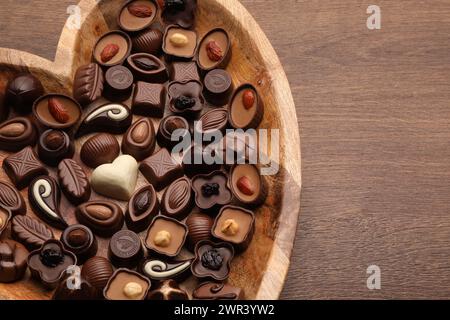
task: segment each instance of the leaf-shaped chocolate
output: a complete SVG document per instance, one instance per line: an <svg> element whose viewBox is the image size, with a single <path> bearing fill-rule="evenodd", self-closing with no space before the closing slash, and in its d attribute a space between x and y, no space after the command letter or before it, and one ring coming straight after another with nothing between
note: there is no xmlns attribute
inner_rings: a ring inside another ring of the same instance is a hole
<svg viewBox="0 0 450 320"><path fill-rule="evenodd" d="M214 131L223 131L226 129L228 122L228 111L225 109L218 108L220 109L214 109L206 113L200 118L199 123L197 127L197 131L202 133Z"/></svg>
<svg viewBox="0 0 450 320"><path fill-rule="evenodd" d="M103 91L104 83L104 76L103 72L98 64L94 63L89 64L81 67L77 70L74 81L73 88L73 95L76 100L82 105L86 105L96 100L101 97Z"/></svg>
<svg viewBox="0 0 450 320"><path fill-rule="evenodd" d="M186 177L182 177L171 184L166 190L163 195L162 200L162 211L164 214L177 219L183 219L191 210L193 206L193 196L191 186L191 181Z"/></svg>
<svg viewBox="0 0 450 320"><path fill-rule="evenodd" d="M72 203L76 205L89 200L91 192L90 184L88 178L86 174L82 168L78 163L71 159L66 159L61 161L58 167L58 177L62 188L66 196Z"/></svg>
<svg viewBox="0 0 450 320"><path fill-rule="evenodd" d="M21 243L26 246L30 250L34 250L41 247L44 243L46 241L54 238L54 235L51 229L50 229L44 224L30 217L26 216L15 216L12 220L12 225L11 229L12 237L17 241Z"/></svg>
<svg viewBox="0 0 450 320"><path fill-rule="evenodd" d="M2 182L0 180L0 205L11 211L12 215L20 214L22 215L26 213L26 205L24 200L22 196L14 186L8 183Z"/></svg>

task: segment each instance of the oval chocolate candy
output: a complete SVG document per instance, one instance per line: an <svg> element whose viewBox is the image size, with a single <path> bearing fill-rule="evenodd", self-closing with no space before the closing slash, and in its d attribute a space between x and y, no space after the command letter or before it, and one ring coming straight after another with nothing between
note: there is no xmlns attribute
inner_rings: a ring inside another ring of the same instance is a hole
<svg viewBox="0 0 450 320"><path fill-rule="evenodd" d="M210 141L214 134L220 133L224 133L228 125L228 111L223 108L218 108L209 111L204 114L196 123L195 127L195 131L204 135L204 142L207 143Z"/></svg>
<svg viewBox="0 0 450 320"><path fill-rule="evenodd" d="M190 212L193 207L194 203L193 198L192 185L190 179L186 177L182 177L172 183L165 191L162 197L162 213L173 218L180 220L184 219Z"/></svg>
<svg viewBox="0 0 450 320"><path fill-rule="evenodd" d="M120 152L120 148L119 144L117 140L113 135L106 133L99 133L88 139L83 145L80 151L80 158L88 167L95 168L103 164L112 162L118 157Z"/></svg>
<svg viewBox="0 0 450 320"><path fill-rule="evenodd" d="M105 201L98 201L91 201L80 205L76 208L75 212L78 222L89 227L94 233L102 237L109 237L121 229L123 225L124 219L122 210L116 203Z"/></svg>
<svg viewBox="0 0 450 320"><path fill-rule="evenodd" d="M122 151L124 154L128 154L132 156L139 161L143 160L148 157L152 154L155 148L156 142L155 132L153 124L148 118L144 118L137 121L128 129L123 138L122 145Z"/></svg>
<svg viewBox="0 0 450 320"><path fill-rule="evenodd" d="M75 161L71 159L66 159L61 161L58 167L58 177L63 191L66 196L70 202L76 205L88 201L90 197L91 193L91 189L89 181L87 176L82 167Z"/></svg>
<svg viewBox="0 0 450 320"><path fill-rule="evenodd" d="M137 190L132 196L128 203L127 210L125 216L125 221L128 228L136 232L140 232L146 229L149 225L152 220L159 212L160 204L155 190L152 185L147 185Z"/></svg>
<svg viewBox="0 0 450 320"><path fill-rule="evenodd" d="M22 117L17 117L3 123L0 127L0 149L7 151L18 151L29 145L32 146L36 144L37 138L37 134L36 130L34 126L29 119Z"/></svg>
<svg viewBox="0 0 450 320"><path fill-rule="evenodd" d="M26 205L23 197L16 188L12 185L8 183L0 181L0 206L2 206L10 211L11 211L12 215L26 215Z"/></svg>

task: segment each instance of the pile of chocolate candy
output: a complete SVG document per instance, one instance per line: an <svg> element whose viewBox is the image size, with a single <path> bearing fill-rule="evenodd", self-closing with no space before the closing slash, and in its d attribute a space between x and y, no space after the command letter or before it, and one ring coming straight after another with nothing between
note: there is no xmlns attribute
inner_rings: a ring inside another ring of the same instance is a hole
<svg viewBox="0 0 450 320"><path fill-rule="evenodd" d="M253 129L258 127L263 117L263 102L252 84L243 84L235 88L230 75L225 69L230 61L232 48L230 36L224 29L215 28L199 39L195 28L197 0L132 0L125 3L118 14L119 30L109 32L101 37L94 46L91 63L80 67L75 74L72 96L55 93L45 94L41 81L31 74L20 74L9 80L1 107L0 150L10 152L1 165L11 182L0 181L0 282L9 283L21 280L29 267L31 275L47 288L55 289L53 299L189 299L244 299L244 290L227 283L234 255L247 250L255 230L255 213L251 211L264 203L268 192L267 186L256 165L248 163L230 165L184 162L184 156L176 157L172 151L178 141L172 139L172 133L181 130L187 136L194 132L202 134L218 132L225 133L226 129ZM191 294L180 288L179 283L192 275L199 280L197 288ZM190 148L185 154L204 153L205 144L189 141ZM108 239L107 257L103 257L97 237ZM28 213L27 205L20 191L27 188L30 208L39 219ZM136 188L140 173L148 182L143 187ZM236 145L222 147L222 152L238 152ZM80 139L81 149L75 148L74 139ZM58 241L55 237L56 230L62 230Z"/></svg>

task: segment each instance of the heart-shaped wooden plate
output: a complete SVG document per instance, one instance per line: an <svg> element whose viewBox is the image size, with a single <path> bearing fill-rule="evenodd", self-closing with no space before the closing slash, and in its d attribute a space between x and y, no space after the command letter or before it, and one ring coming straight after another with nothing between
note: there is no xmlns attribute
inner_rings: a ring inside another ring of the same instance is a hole
<svg viewBox="0 0 450 320"><path fill-rule="evenodd" d="M201 36L214 27L224 27L230 34L233 45L233 55L227 69L231 74L236 86L245 82L253 83L259 90L265 102L265 115L260 128L279 129L280 142L278 159L272 159L281 165L278 174L268 177L270 191L266 203L256 211L256 231L252 243L246 252L234 259L229 282L244 288L248 299L277 299L282 289L288 269L295 235L300 204L301 177L300 144L295 108L288 82L277 55L259 26L243 6L236 0L198 0L197 32ZM78 67L90 61L92 49L97 39L104 33L112 29L117 29L116 16L123 0L82 0L79 4L81 15L81 30L72 30L72 24L67 22L62 33L54 62L23 52L10 49L0 48L0 90L4 90L9 79L19 72L31 72L41 80L47 92L71 94L74 73ZM48 299L52 294L30 278L28 273L24 280L13 284L0 284L0 299ZM71 223L76 223L72 206L63 199L64 217ZM108 239L100 239L99 255L106 255ZM192 278L182 284L191 291L195 287L197 281ZM76 142L77 151L76 160L82 143L90 136L86 136ZM5 173L0 169L0 181L10 181ZM138 187L147 183L143 176L139 173ZM0 162L9 154L0 151ZM28 208L27 215L35 216L27 202ZM21 192L27 200L27 189ZM92 199L103 199L99 196L94 194ZM125 202L116 202L124 208ZM158 121L152 119L157 127ZM59 238L60 232L54 231ZM91 170L85 168L90 175Z"/></svg>

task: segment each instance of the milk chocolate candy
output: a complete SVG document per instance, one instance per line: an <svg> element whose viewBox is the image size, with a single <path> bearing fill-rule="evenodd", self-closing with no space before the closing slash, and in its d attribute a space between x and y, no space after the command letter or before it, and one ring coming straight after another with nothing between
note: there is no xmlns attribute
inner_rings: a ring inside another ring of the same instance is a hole
<svg viewBox="0 0 450 320"><path fill-rule="evenodd" d="M18 215L26 215L26 205L23 197L19 191L11 184L6 182L0 181L0 206L3 207L12 213L13 216Z"/></svg>
<svg viewBox="0 0 450 320"><path fill-rule="evenodd" d="M86 280L94 287L102 292L113 273L113 267L109 261L109 260L103 257L99 256L95 256L87 260L83 265L81 272L81 278Z"/></svg>
<svg viewBox="0 0 450 320"><path fill-rule="evenodd" d="M173 300L177 301L178 300L189 300L189 297L187 293L179 287L178 283L174 280L170 279L169 280L165 280L159 284L157 288L148 293L147 300L166 300L168 301Z"/></svg>
<svg viewBox="0 0 450 320"><path fill-rule="evenodd" d="M132 45L130 37L126 33L121 31L116 30L107 33L100 37L94 47L93 54L93 58L96 63L105 68L106 68L122 64L130 54Z"/></svg>
<svg viewBox="0 0 450 320"><path fill-rule="evenodd" d="M175 257L180 253L186 240L188 232L186 225L174 219L163 216L156 216L153 220L149 228L144 242L147 249L157 254L169 257Z"/></svg>
<svg viewBox="0 0 450 320"><path fill-rule="evenodd" d="M39 139L37 149L39 158L46 164L53 167L57 166L62 160L68 158L72 158L75 151L75 147L73 142L65 131L50 129L42 133Z"/></svg>
<svg viewBox="0 0 450 320"><path fill-rule="evenodd" d="M184 152L183 157L183 169L186 175L190 177L200 174L207 174L220 169L221 165L219 161L218 163L215 158L216 152L214 145L202 146L204 145L198 145L193 143L189 149Z"/></svg>
<svg viewBox="0 0 450 320"><path fill-rule="evenodd" d="M173 182L165 191L162 197L161 204L162 213L170 217L180 220L184 219L191 211L194 205L192 187L190 179L186 177L182 177Z"/></svg>
<svg viewBox="0 0 450 320"><path fill-rule="evenodd" d="M48 171L36 156L32 148L31 147L27 147L17 153L11 155L4 159L3 164L3 168L8 176L16 187L20 190L28 186L33 178L40 175L44 175L48 174Z"/></svg>
<svg viewBox="0 0 450 320"><path fill-rule="evenodd" d="M242 129L246 130L252 128L257 128L263 119L264 111L264 104L258 92L254 86L250 84L244 84L237 88L232 97L228 108L229 112L229 120L231 125L236 129Z"/></svg>
<svg viewBox="0 0 450 320"><path fill-rule="evenodd" d="M94 256L97 252L98 247L97 240L90 229L84 225L76 224L72 225L65 229L61 236L60 241L64 244L65 248L73 253L77 256L77 262L80 266L88 259Z"/></svg>
<svg viewBox="0 0 450 320"><path fill-rule="evenodd" d="M204 98L202 94L203 88L202 84L200 82L193 80L182 82L171 82L168 88L169 104L169 108L172 113L186 117L196 117L203 109L204 102Z"/></svg>
<svg viewBox="0 0 450 320"><path fill-rule="evenodd" d="M231 262L234 256L234 249L229 243L223 242L217 243L209 241L201 241L196 245L195 252L195 259L191 267L191 270L194 276L200 279L212 279L216 281L223 281L228 278L231 268Z"/></svg>
<svg viewBox="0 0 450 320"><path fill-rule="evenodd" d="M209 71L213 69L222 69L226 67L230 61L232 48L230 38L228 34L224 29L220 28L215 28L207 33L200 42L199 47L197 53L196 60L200 69L205 72Z"/></svg>
<svg viewBox="0 0 450 320"><path fill-rule="evenodd" d="M235 287L227 283L205 282L195 289L193 293L193 298L200 300L245 300L245 295L244 290L241 288Z"/></svg>
<svg viewBox="0 0 450 320"><path fill-rule="evenodd" d="M64 130L70 130L79 120L82 113L81 107L76 100L69 96L58 94L48 94L36 100L33 106L33 113L35 118L40 125L45 128Z"/></svg>
<svg viewBox="0 0 450 320"><path fill-rule="evenodd" d="M185 28L189 28L194 27L197 8L197 0L163 0L163 10L161 15L162 19L165 24L177 24Z"/></svg>
<svg viewBox="0 0 450 320"><path fill-rule="evenodd" d="M200 76L198 70L197 64L196 63L191 61L189 62L177 61L179 62L173 62L170 67L169 71L170 75L170 80L173 81L178 81L180 82L185 81L192 80L201 81Z"/></svg>
<svg viewBox="0 0 450 320"><path fill-rule="evenodd" d="M142 30L150 26L153 22L157 16L158 8L155 1L149 0L131 0L126 2L122 7L118 16L118 24L122 30L129 32L134 32Z"/></svg>
<svg viewBox="0 0 450 320"><path fill-rule="evenodd" d="M22 117L17 117L5 122L0 125L0 150L15 152L20 150L27 146L35 146L37 139L37 133L35 128L31 121L26 118Z"/></svg>
<svg viewBox="0 0 450 320"><path fill-rule="evenodd" d="M202 211L215 213L223 206L228 204L231 202L232 196L231 192L227 185L228 177L223 171L215 171L207 175L198 175L193 178L192 183L193 189L195 193L195 203Z"/></svg>
<svg viewBox="0 0 450 320"><path fill-rule="evenodd" d="M73 87L73 96L75 100L77 100L80 105L85 106L93 102L98 99L102 96L104 85L104 74L100 66L96 62L79 67L75 75Z"/></svg>
<svg viewBox="0 0 450 320"><path fill-rule="evenodd" d="M24 74L19 74L9 81L6 90L5 99L5 103L11 106L17 112L21 114L25 114L30 113L34 102L38 98L43 95L44 89L40 81L34 76L31 74L28 73Z"/></svg>
<svg viewBox="0 0 450 320"><path fill-rule="evenodd" d="M159 145L170 150L175 146L181 141L183 141L184 137L189 134L189 124L185 118L178 116L167 116L161 120L158 130L157 135L157 140ZM177 132L181 133L176 140L173 134L176 130L180 130ZM172 135L174 139L172 141Z"/></svg>
<svg viewBox="0 0 450 320"><path fill-rule="evenodd" d="M132 156L137 160L140 161L144 159L152 154L155 148L156 143L156 139L154 127L152 122L148 118L144 118L134 123L127 131L124 136L122 142L122 150L123 154L128 154Z"/></svg>
<svg viewBox="0 0 450 320"><path fill-rule="evenodd" d="M160 84L152 84L144 82L137 82L134 93L132 105L132 109L133 113L144 116L149 117L162 118L164 114L166 98L166 90L164 85Z"/></svg>
<svg viewBox="0 0 450 320"><path fill-rule="evenodd" d="M104 296L106 300L145 300L146 297L151 286L151 283L149 279L136 272L125 268L121 268L116 270L108 282L104 290Z"/></svg>
<svg viewBox="0 0 450 320"><path fill-rule="evenodd" d="M166 28L163 39L163 52L165 53L168 60L191 60L194 56L197 49L197 35L196 31L186 29L176 25L171 25Z"/></svg>
<svg viewBox="0 0 450 320"><path fill-rule="evenodd" d="M108 69L105 74L105 89L103 94L105 98L111 101L121 102L127 100L130 96L132 92L134 79L133 75L129 69L123 66L119 65L120 66L115 66Z"/></svg>
<svg viewBox="0 0 450 320"><path fill-rule="evenodd" d="M188 239L188 244L189 250L193 251L197 243L203 240L212 240L211 229L215 221L208 215L202 213L196 212L192 212L185 221L189 231L187 241Z"/></svg>
<svg viewBox="0 0 450 320"><path fill-rule="evenodd" d="M143 274L147 277L153 281L158 282L173 279L178 281L182 281L189 276L191 272L190 267L192 263L193 259L184 260L180 261L163 261L159 259L155 258L150 259L146 260L140 265L140 269Z"/></svg>
<svg viewBox="0 0 450 320"><path fill-rule="evenodd" d="M160 30L156 29L149 28L132 36L132 49L134 53L145 53L155 55L159 55L161 51L163 38L163 34Z"/></svg>
<svg viewBox="0 0 450 320"><path fill-rule="evenodd" d="M6 229L12 217L12 214L10 210L0 205L0 237L2 234Z"/></svg>
<svg viewBox="0 0 450 320"><path fill-rule="evenodd" d="M46 241L50 239L54 239L53 231L44 224L37 220L28 216L24 216L18 215L13 218L11 224L11 234L13 239L23 244L27 249L31 250L35 250L41 247Z"/></svg>
<svg viewBox="0 0 450 320"><path fill-rule="evenodd" d="M134 76L135 80L143 81L151 83L165 83L168 78L168 73L165 64L157 57L153 55L146 53L137 53L130 55L127 59L127 64Z"/></svg>
<svg viewBox="0 0 450 320"><path fill-rule="evenodd" d="M216 106L223 106L228 104L232 93L233 93L234 88L230 74L226 70L218 69L213 69L207 73L204 79L204 96L209 103Z"/></svg>
<svg viewBox="0 0 450 320"><path fill-rule="evenodd" d="M15 282L23 278L27 269L27 265L28 251L23 245L12 240L2 240L0 243L0 283L10 283Z"/></svg>
<svg viewBox="0 0 450 320"><path fill-rule="evenodd" d="M236 202L247 207L257 207L264 203L267 196L268 190L267 184L264 178L260 174L259 170L256 166L248 164L240 164L232 167L230 171L229 186L236 200Z"/></svg>
<svg viewBox="0 0 450 320"><path fill-rule="evenodd" d="M122 228L124 221L123 211L118 205L112 202L96 200L84 203L80 205L76 208L75 213L78 222L89 227L96 235L103 237L109 237L111 236Z"/></svg>
<svg viewBox="0 0 450 320"><path fill-rule="evenodd" d="M176 162L172 157L168 150L163 148L153 155L145 160L140 164L139 168L141 172L144 176L155 188L158 191L164 188L168 185L173 181L182 176L183 172L181 165Z"/></svg>
<svg viewBox="0 0 450 320"><path fill-rule="evenodd" d="M125 215L125 219L128 229L129 229L135 232L139 232L143 231L148 227L152 220L159 212L160 204L155 190L152 185L147 185L137 190L133 195L128 203L127 210Z"/></svg>
<svg viewBox="0 0 450 320"><path fill-rule="evenodd" d="M45 222L56 228L64 230L68 225L62 216L60 209L61 193L59 186L56 180L50 176L39 176L31 182L28 190L29 200L34 212Z"/></svg>
<svg viewBox="0 0 450 320"><path fill-rule="evenodd" d="M112 162L119 156L120 150L119 144L117 140L113 135L106 133L101 133L93 136L86 141L83 145L80 151L80 157L84 164L92 168L95 168L103 164Z"/></svg>
<svg viewBox="0 0 450 320"><path fill-rule="evenodd" d="M126 267L133 268L137 266L139 262L143 257L143 249L139 235L129 230L121 230L114 234L109 243L108 256L113 265L117 267Z"/></svg>
<svg viewBox="0 0 450 320"><path fill-rule="evenodd" d="M194 130L198 133L202 134L204 143L208 144L208 141L214 140L216 134L220 133L220 138L225 131L228 125L228 111L224 108L216 108L209 111L202 115L195 125Z"/></svg>
<svg viewBox="0 0 450 320"><path fill-rule="evenodd" d="M58 177L60 182L61 188L67 198L72 204L77 205L84 202L88 201L90 197L91 193L91 189L89 181L87 176L83 169L76 161L69 159L64 159L58 166Z"/></svg>

